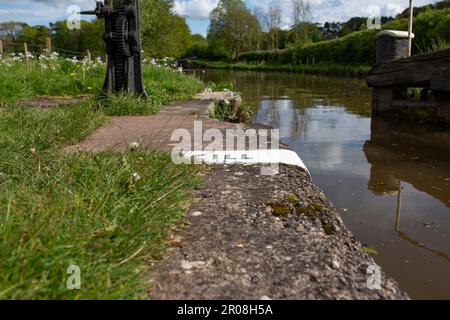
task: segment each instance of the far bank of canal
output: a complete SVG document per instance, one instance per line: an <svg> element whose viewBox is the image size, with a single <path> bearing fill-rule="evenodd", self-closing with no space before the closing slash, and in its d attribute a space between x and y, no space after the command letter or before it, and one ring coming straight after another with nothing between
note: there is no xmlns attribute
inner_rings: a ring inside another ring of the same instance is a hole
<svg viewBox="0 0 450 320"><path fill-rule="evenodd" d="M420 125L399 124L377 119L372 121L370 115L371 92L363 80L284 73L217 70L209 70L200 76L204 81L225 82L234 82L237 89L255 112L254 122L266 124L279 128L282 140L298 153L311 171L314 183L323 189L326 194L342 212L342 217L348 227L362 243L375 247L379 254L374 258L389 275L399 282L400 286L414 299L450 299L450 131L427 129Z"/></svg>

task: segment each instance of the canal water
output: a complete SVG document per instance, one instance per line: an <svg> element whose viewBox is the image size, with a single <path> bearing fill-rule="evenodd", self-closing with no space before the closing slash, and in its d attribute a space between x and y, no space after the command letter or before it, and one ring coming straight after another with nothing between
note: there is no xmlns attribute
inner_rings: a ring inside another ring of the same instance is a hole
<svg viewBox="0 0 450 320"><path fill-rule="evenodd" d="M414 299L450 299L450 132L429 129L417 124L409 125L371 118L371 93L363 80L342 78L325 77L287 73L210 70L200 76L204 81L223 82L233 82L245 101L255 111L254 122L270 125L279 129L282 140L298 153L310 170L315 184L319 186L340 211L347 226L363 244L373 247L379 252L374 258L390 276L397 280L402 288Z"/></svg>

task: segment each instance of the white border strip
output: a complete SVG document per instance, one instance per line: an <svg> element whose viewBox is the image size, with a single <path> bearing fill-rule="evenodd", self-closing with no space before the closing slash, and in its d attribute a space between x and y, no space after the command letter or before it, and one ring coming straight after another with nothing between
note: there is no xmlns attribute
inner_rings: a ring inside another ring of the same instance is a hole
<svg viewBox="0 0 450 320"><path fill-rule="evenodd" d="M291 150L282 149L271 150L242 150L220 151L190 151L183 154L183 158L190 159L194 158L208 164L241 164L245 165L260 164L284 164L296 166L301 168L308 174L310 179L312 178L308 169L297 153Z"/></svg>

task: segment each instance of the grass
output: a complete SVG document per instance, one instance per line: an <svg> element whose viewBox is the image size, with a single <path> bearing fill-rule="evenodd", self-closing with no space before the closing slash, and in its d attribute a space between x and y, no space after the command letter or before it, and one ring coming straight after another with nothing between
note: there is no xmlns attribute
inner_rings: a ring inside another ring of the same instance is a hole
<svg viewBox="0 0 450 320"><path fill-rule="evenodd" d="M86 93L101 83L102 71L90 70L83 79L76 76L66 79L63 74L55 73L56 80L48 76L45 83L30 66L15 66L0 75L0 84L7 84L11 92L1 86L0 136L0 299L125 299L144 298L149 288L145 281L149 259L159 259L167 246L167 238L170 228L179 222L189 202L188 192L199 184L196 166L174 166L168 154L156 152L130 152L123 154L113 152L64 154L60 147L80 141L108 120L109 114L155 113L161 104L194 94L203 84L165 69L146 69L146 81L151 98L149 103L141 101L133 109L128 106L138 100L124 96L112 97L98 108L98 102L93 99L70 106L47 109L33 109L15 104L18 100L36 95L68 95ZM80 266L81 273L81 290L67 290L68 268L72 265Z"/></svg>
<svg viewBox="0 0 450 320"><path fill-rule="evenodd" d="M235 92L237 91L237 87L235 81L223 81L221 82L216 82L218 83L212 82L210 82L208 86L212 91L222 91L227 90Z"/></svg>
<svg viewBox="0 0 450 320"><path fill-rule="evenodd" d="M105 66L94 62L86 64L57 59L44 63L37 60L32 60L28 62L12 63L0 73L0 105L16 103L21 100L39 96L74 96L84 94L90 94L94 96L100 96L105 72ZM124 95L115 95L97 100L107 115L132 115L153 114L157 112L160 107L176 100L188 99L194 94L204 89L205 85L193 76L186 76L161 67L149 66L144 66L144 80L149 97L148 101Z"/></svg>
<svg viewBox="0 0 450 320"><path fill-rule="evenodd" d="M237 63L221 61L203 61L197 60L196 62L200 65L206 68L215 69L243 70L256 71L282 71L300 73L343 76L362 77L368 74L372 66L343 65L339 64L319 64L299 65L285 64L287 65L275 64L253 64Z"/></svg>
<svg viewBox="0 0 450 320"><path fill-rule="evenodd" d="M48 64L43 64L35 60L27 62L21 62L23 61L12 63L3 62L9 67L1 69L0 78L0 102L7 103L36 96L49 95L58 96L88 94L92 94L97 93L95 89L101 87L104 75L104 70L103 66L94 66L85 71L80 65L63 60L55 60Z"/></svg>

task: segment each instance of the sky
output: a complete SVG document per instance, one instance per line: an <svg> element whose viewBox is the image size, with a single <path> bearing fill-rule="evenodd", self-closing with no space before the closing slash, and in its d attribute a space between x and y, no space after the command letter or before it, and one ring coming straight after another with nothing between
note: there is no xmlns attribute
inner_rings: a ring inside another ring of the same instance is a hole
<svg viewBox="0 0 450 320"><path fill-rule="evenodd" d="M68 18L67 8L72 5L78 5L83 10L91 9L95 7L95 0L0 0L0 22L13 20L18 21L23 21L31 25L46 25L51 22ZM368 16L376 7L383 16L392 16L404 10L409 5L409 0L310 0L312 7L312 21L318 22L335 21L345 21L352 17L359 16ZM185 17L193 33L197 33L206 35L209 24L209 13L214 9L219 0L176 0L174 9L180 15ZM292 23L290 16L291 0L278 0L277 2L282 10L282 24L283 28L289 27ZM251 9L256 6L266 9L273 0L246 0L247 6ZM436 2L433 0L414 0L415 6L420 6Z"/></svg>

